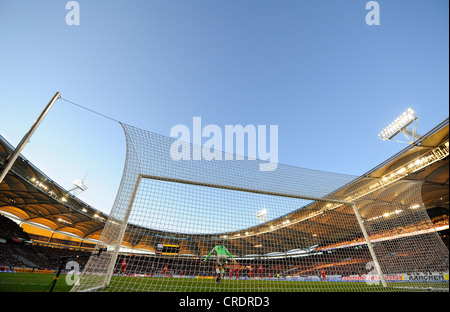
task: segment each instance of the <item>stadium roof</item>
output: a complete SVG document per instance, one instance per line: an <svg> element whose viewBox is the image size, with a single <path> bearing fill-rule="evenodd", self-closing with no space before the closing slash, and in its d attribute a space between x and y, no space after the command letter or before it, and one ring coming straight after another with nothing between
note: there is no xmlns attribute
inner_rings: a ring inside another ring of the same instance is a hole
<svg viewBox="0 0 450 312"><path fill-rule="evenodd" d="M71 194L42 172L21 155L0 185L0 211L10 216L14 216L26 224L32 224L43 229L49 229L54 233L68 234L83 240L98 240L108 217ZM449 169L448 165L449 143L449 122L448 118L420 138L414 145L408 146L371 170L335 192L333 196L345 197L349 190L362 186L366 186L375 180L381 183L390 179L424 181L421 192L423 201L430 215L436 214L448 213L449 205ZM280 234L276 229L265 231L265 228L275 228L282 222L300 217L303 212L299 210L254 227L226 234L239 239L230 240L230 252L243 255L240 251L245 250L252 254L261 252L256 246L265 245L278 246L279 250L265 250L266 253L282 250L287 251L296 249L300 246L279 238ZM130 226L128 230L142 235L125 235L123 245L132 249L154 250L156 242L171 242L175 239L180 243L181 253L197 255L209 251L203 243L208 235L191 235L144 229L137 226ZM326 216L322 215L298 224L294 227L299 236L304 238L303 247L311 246L320 241L319 226L327 236L326 227L333 223L336 229L351 214L345 210L350 208L342 206ZM0 135L0 164L4 163L15 148ZM336 240L351 235L351 231L343 227L342 231L333 231ZM363 207L360 211L364 218L371 218L374 210L365 211ZM244 235L251 231L262 233L257 235ZM182 243L189 239L189 244Z"/></svg>
<svg viewBox="0 0 450 312"><path fill-rule="evenodd" d="M32 224L43 229L48 229L74 235L82 238L93 239L98 239L103 228L107 216L82 201L71 194L46 175L24 157L21 155L16 161L14 165L0 185L0 211L16 217L27 224ZM0 165L4 163L9 155L11 155L13 147L0 135Z"/></svg>

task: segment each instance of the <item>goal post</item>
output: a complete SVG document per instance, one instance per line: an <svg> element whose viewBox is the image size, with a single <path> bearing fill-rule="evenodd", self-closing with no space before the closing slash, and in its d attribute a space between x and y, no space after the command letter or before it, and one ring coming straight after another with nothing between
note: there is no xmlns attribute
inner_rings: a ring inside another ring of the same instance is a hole
<svg viewBox="0 0 450 312"><path fill-rule="evenodd" d="M113 251L110 262L107 269L104 285L102 286L109 286L111 278L114 272L115 263L120 250L123 239L125 233L132 209L137 193L140 181L141 181L141 175L138 175L135 186L134 186L130 200L123 220L123 224L120 229Z"/></svg>
<svg viewBox="0 0 450 312"><path fill-rule="evenodd" d="M355 203L351 203L353 210L359 226L363 235L371 256L373 260L374 265L382 283L383 287L387 287L387 283L378 260L378 259L374 250L368 234L358 210L356 205Z"/></svg>
<svg viewBox="0 0 450 312"><path fill-rule="evenodd" d="M437 234L426 212L420 196L421 182L404 180L381 186L376 179L365 178L294 167L279 164L274 171L262 172L258 170L260 161L251 159L223 160L175 160L169 155L174 139L123 124L127 145L127 151L122 180L110 215L100 237L98 247L106 247L108 251L91 256L72 291L323 291L383 291L424 290L430 287L448 290L448 251ZM254 214L264 209L264 223ZM191 154L200 150L191 148Z"/></svg>

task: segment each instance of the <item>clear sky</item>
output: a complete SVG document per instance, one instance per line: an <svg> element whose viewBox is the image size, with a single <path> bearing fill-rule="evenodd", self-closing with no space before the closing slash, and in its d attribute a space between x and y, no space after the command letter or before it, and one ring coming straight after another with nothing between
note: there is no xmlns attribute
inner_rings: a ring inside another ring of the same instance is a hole
<svg viewBox="0 0 450 312"><path fill-rule="evenodd" d="M66 1L0 0L0 133L15 147L57 90L64 98L136 127L169 136L171 128L177 124L192 125L193 116L201 116L203 124L228 125L278 125L278 158L280 163L307 168L354 175L361 175L405 147L400 143L380 141L377 133L410 106L417 112L419 132L424 133L449 116L449 4L448 0L380 1L380 25L366 25L366 0L307 0L303 1L247 0L139 0L80 1L80 25L66 25ZM66 189L70 189L74 180L84 178L88 188L79 198L109 214L120 182L125 158L125 139L120 125L59 99L22 153L34 164Z"/></svg>

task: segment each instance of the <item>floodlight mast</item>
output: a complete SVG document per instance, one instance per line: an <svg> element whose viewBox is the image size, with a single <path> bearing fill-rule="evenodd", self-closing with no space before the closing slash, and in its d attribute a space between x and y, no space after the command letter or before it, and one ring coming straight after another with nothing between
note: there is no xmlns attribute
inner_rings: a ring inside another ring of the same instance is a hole
<svg viewBox="0 0 450 312"><path fill-rule="evenodd" d="M255 213L255 217L261 222L259 223L267 222L266 216L267 214L267 209L265 208Z"/></svg>
<svg viewBox="0 0 450 312"><path fill-rule="evenodd" d="M87 190L87 188L88 188L84 182L85 179L87 175L87 171L83 179L84 180L77 180L73 181L73 188L68 191L68 192L74 194L72 195L76 195Z"/></svg>
<svg viewBox="0 0 450 312"><path fill-rule="evenodd" d="M48 112L56 101L56 100L60 98L60 92L56 92L52 99L50 101L30 129L25 135L9 158L6 161L2 170L0 174L0 183L1 183L11 168L25 146L28 142L35 131Z"/></svg>
<svg viewBox="0 0 450 312"><path fill-rule="evenodd" d="M73 188L68 191L68 192L73 194L74 195L78 195L78 194L87 190L87 186L86 185L83 181L78 180L74 180L76 181L73 181Z"/></svg>
<svg viewBox="0 0 450 312"><path fill-rule="evenodd" d="M388 126L381 131L378 136L384 141L387 140L391 140L403 143L414 144L416 140L420 139L422 137L417 132L417 122L418 118L415 116L415 112L409 107L405 112L396 119ZM400 133L403 133L409 142L407 142L392 139ZM406 128L412 124L412 130Z"/></svg>

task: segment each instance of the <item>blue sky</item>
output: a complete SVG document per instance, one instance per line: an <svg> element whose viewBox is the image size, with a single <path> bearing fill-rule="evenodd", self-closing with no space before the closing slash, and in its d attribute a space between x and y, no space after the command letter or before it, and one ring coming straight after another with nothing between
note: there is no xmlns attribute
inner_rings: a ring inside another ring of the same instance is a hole
<svg viewBox="0 0 450 312"><path fill-rule="evenodd" d="M56 91L61 92L62 97L131 125L168 136L172 127L178 124L192 125L193 116L201 116L203 124L228 125L278 125L278 157L280 163L307 168L356 175L362 174L405 147L399 143L381 141L376 134L410 106L417 112L419 132L425 133L448 116L449 91L449 13L448 1L428 0L406 1L379 1L381 26L368 26L365 21L367 0L336 1L328 0L282 1L246 0L92 1L80 0L80 26L68 26L65 22L67 1L47 1L1 0L0 5L0 133L15 147ZM33 163L66 189L71 189L73 179L81 179L88 172L85 182L89 189L79 197L101 211L110 212L123 170L125 155L125 140L121 126L59 99L22 153Z"/></svg>

